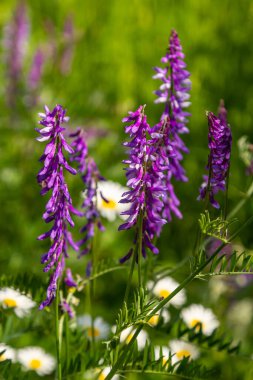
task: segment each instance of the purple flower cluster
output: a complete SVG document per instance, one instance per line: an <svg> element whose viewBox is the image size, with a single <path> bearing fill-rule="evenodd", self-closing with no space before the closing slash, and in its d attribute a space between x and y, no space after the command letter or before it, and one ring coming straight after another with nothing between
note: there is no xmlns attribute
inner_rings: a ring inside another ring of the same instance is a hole
<svg viewBox="0 0 253 380"><path fill-rule="evenodd" d="M27 10L24 2L20 2L15 10L13 18L10 23L6 25L5 29L4 42L4 47L6 51L7 75L9 81L7 97L8 103L11 106L13 106L16 100L16 96L18 85L22 75L23 66L26 49L27 41L29 34L30 27L28 18L27 14Z"/></svg>
<svg viewBox="0 0 253 380"><path fill-rule="evenodd" d="M94 235L96 225L101 231L105 230L100 220L100 216L96 206L97 188L97 182L104 179L100 174L96 164L94 160L90 157L88 157L88 149L84 138L84 134L82 130L78 129L76 133L71 134L70 137L74 138L72 145L74 149L74 153L71 157L71 161L76 161L78 165L79 172L81 173L82 180L85 186L84 195L84 200L82 206L84 210L83 215L86 219L86 223L82 229L81 228L81 233L85 234L83 239L77 243L79 247L85 245L85 247L80 253L80 257L90 252L92 248L92 239Z"/></svg>
<svg viewBox="0 0 253 380"><path fill-rule="evenodd" d="M129 112L129 116L123 119L123 122L132 124L125 126L125 132L129 134L132 140L123 144L128 148L128 159L122 162L128 165L126 174L127 180L127 185L131 189L122 195L123 199L119 202L130 204L130 208L121 214L129 216L124 224L120 225L119 230L129 229L138 224L140 217L142 229L142 256L146 257L146 250L148 247L155 255L159 252L152 242L155 236L159 236L163 225L167 222L163 217L164 204L168 197L164 179L165 179L166 164L168 160L166 153L160 145L161 137L160 131L151 130L144 112L144 107L140 106L135 112ZM132 248L124 258L120 260L123 262L130 258L133 252ZM149 137L151 131L154 133Z"/></svg>
<svg viewBox="0 0 253 380"><path fill-rule="evenodd" d="M44 272L49 272L54 266L55 270L51 277L47 292L47 298L40 306L40 310L46 306L50 305L55 297L57 286L57 280L61 277L65 264L65 258L68 257L67 250L68 243L73 249L77 251L79 247L74 242L71 234L68 230L68 224L73 227L74 223L71 217L70 213L81 215L72 205L72 201L64 177L64 168L72 174L77 174L76 170L71 167L64 156L63 151L64 150L71 154L75 151L71 148L67 143L63 135L65 128L61 127L63 123L68 121L69 118L65 116L65 111L59 104L51 112L45 105L45 113L39 114L42 119L39 123L43 127L40 129L36 128L36 131L42 135L36 139L41 142L49 141L40 160L44 165L37 175L37 181L42 186L41 195L45 195L48 191L52 190L51 197L46 205L46 209L43 218L47 224L53 221L53 225L49 231L39 236L39 240L50 238L51 242L51 246L48 252L43 255L41 260L42 264L47 264L44 268Z"/></svg>
<svg viewBox="0 0 253 380"><path fill-rule="evenodd" d="M188 150L179 135L190 132L186 126L188 122L189 113L183 110L190 105L189 98L189 91L191 87L191 82L189 78L190 74L186 69L186 65L184 61L184 56L180 42L176 31L172 30L170 38L168 51L165 56L161 59L162 63L168 64L165 68L155 67L156 74L152 77L155 79L159 79L163 82L159 89L155 93L158 97L154 103L165 103L165 108L160 120L166 123L169 119L170 128L168 128L168 150L173 149L173 154L170 154L170 161L171 171L170 176L180 181L188 181L184 170L180 163L183 158L183 153L188 153Z"/></svg>
<svg viewBox="0 0 253 380"><path fill-rule="evenodd" d="M208 112L207 115L209 128L208 139L208 146L210 150L207 167L209 174L208 176L203 176L204 181L200 188L200 194L198 199L205 199L208 195L210 203L213 207L218 208L220 207L219 203L214 199L214 195L218 193L220 190L224 191L226 187L226 181L228 177L230 162L232 139L231 131L227 123L227 114L224 105L221 105L218 118L212 112Z"/></svg>

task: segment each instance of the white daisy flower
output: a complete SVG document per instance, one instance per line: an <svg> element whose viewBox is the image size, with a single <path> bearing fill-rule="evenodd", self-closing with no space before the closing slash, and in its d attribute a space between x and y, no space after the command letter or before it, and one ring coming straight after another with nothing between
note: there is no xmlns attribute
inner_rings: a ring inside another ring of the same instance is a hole
<svg viewBox="0 0 253 380"><path fill-rule="evenodd" d="M16 315L21 318L29 314L31 308L32 308L37 304L30 298L22 294L18 291L11 288L4 288L0 290L0 305L5 309L13 309Z"/></svg>
<svg viewBox="0 0 253 380"><path fill-rule="evenodd" d="M28 347L18 350L17 356L17 360L22 364L24 370L29 371L27 370L32 370L34 371L40 376L48 375L54 371L56 364L56 362L54 358L50 355L45 352L42 348L38 347Z"/></svg>
<svg viewBox="0 0 253 380"><path fill-rule="evenodd" d="M198 358L199 354L198 350L193 344L186 342L178 340L171 340L169 343L169 348L171 352L172 356L171 361L172 365L181 360L185 357L189 357L190 359L194 359Z"/></svg>
<svg viewBox="0 0 253 380"><path fill-rule="evenodd" d="M0 343L0 362L10 359L9 360L15 361L16 357L16 353L15 350L8 346L3 343Z"/></svg>
<svg viewBox="0 0 253 380"><path fill-rule="evenodd" d="M92 330L92 319L90 315L89 314L85 314L83 315L78 317L77 320L77 325L81 327L87 331L87 335L89 339L92 339L92 335L94 335L94 339L97 340L108 338L107 337L110 331L110 327L108 323L107 323L100 317L96 317L94 320L94 330Z"/></svg>
<svg viewBox="0 0 253 380"><path fill-rule="evenodd" d="M122 194L128 190L127 188L123 187L119 184L111 181L99 181L97 187L97 207L101 215L110 221L114 221L118 215L123 219L126 219L120 213L128 209L130 205L126 204L119 203L122 197Z"/></svg>
<svg viewBox="0 0 253 380"><path fill-rule="evenodd" d="M181 315L181 316L183 320L189 328L193 328L195 326L199 323L201 324L203 334L207 335L211 335L212 333L219 325L220 324L216 317L213 313L211 309L207 308L200 304L193 304L188 307L182 310Z"/></svg>
<svg viewBox="0 0 253 380"><path fill-rule="evenodd" d="M123 342L128 344L134 335L136 329L132 327L128 327L121 332L120 337L120 342L123 343ZM141 350L143 350L148 340L148 335L145 331L141 330L136 339L138 345L138 349Z"/></svg>
<svg viewBox="0 0 253 380"><path fill-rule="evenodd" d="M158 297L161 298L165 298L169 296L179 285L173 278L169 277L166 277L159 280L154 284L154 282L149 282L147 285L148 289L152 290L153 294ZM183 289L175 296L168 302L173 305L175 307L179 307L183 305L185 303L186 299L186 295L184 289Z"/></svg>
<svg viewBox="0 0 253 380"><path fill-rule="evenodd" d="M167 309L163 309L159 311L158 310L157 314L153 315L148 321L149 325L153 326L152 327L156 326L161 318L162 318L164 323L167 323L170 319L170 315Z"/></svg>
<svg viewBox="0 0 253 380"><path fill-rule="evenodd" d="M168 361L170 356L170 351L168 347L166 346L155 346L154 349L155 359L158 360L162 357L162 360L164 366Z"/></svg>

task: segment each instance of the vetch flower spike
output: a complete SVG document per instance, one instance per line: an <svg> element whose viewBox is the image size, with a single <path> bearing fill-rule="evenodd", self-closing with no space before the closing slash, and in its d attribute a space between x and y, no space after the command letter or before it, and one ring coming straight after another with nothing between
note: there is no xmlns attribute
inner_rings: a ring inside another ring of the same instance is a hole
<svg viewBox="0 0 253 380"><path fill-rule="evenodd" d="M72 202L64 176L64 168L72 174L77 174L76 170L71 167L64 156L63 149L69 153L73 153L73 149L68 145L63 135L65 128L61 127L63 123L68 121L69 118L65 116L66 112L59 104L51 111L45 105L45 113L39 114L42 119L39 123L43 127L40 129L36 128L36 131L42 135L36 139L41 142L49 141L40 160L43 164L43 168L39 172L37 176L38 183L42 186L41 196L52 190L51 197L46 205L46 210L42 217L46 223L53 221L54 223L51 229L47 232L39 236L37 240L43 240L50 237L51 242L51 246L48 252L43 255L41 260L42 264L46 264L43 271L47 272L54 268L47 291L47 298L40 306L40 310L51 304L56 295L57 281L61 277L65 264L65 258L68 257L67 250L68 243L74 250L78 251L79 247L74 242L71 234L68 230L68 225L73 227L74 223L71 217L71 213L81 216L81 213L72 206Z"/></svg>
<svg viewBox="0 0 253 380"><path fill-rule="evenodd" d="M184 61L184 55L182 51L182 47L176 31L172 30L169 41L169 45L167 53L160 61L168 65L165 68L155 67L156 74L152 78L161 80L162 84L159 89L154 93L159 97L155 101L155 103L165 103L165 108L160 120L163 121L170 120L170 127L167 131L167 149L169 154L171 147L173 147L173 154L170 158L171 166L171 174L176 180L183 181L187 181L184 168L182 167L180 162L183 158L183 153L188 153L188 150L180 137L180 134L188 133L189 131L186 125L188 122L189 113L183 109L187 108L190 104L189 100L190 96L189 92L191 87L191 82L189 78L190 74L186 69L186 65Z"/></svg>
<svg viewBox="0 0 253 380"><path fill-rule="evenodd" d="M181 215L177 208L179 202L175 196L170 180L169 160L164 149L164 134L163 123L157 128L152 128L148 125L143 106L141 106L134 112L129 112L129 116L123 119L123 122L132 124L125 126L125 132L129 134L132 140L123 144L128 148L128 158L122 162L128 165L126 171L127 185L131 189L123 194L121 203L131 204L129 209L121 214L128 216L127 220L119 228L119 230L131 229L134 226L138 226L134 243L142 239L141 247L144 259L147 253L146 250L149 249L155 254L159 254L159 250L153 245L152 240L160 234L163 226L171 217L170 212L172 211L180 217ZM121 259L121 262L128 260L135 250L131 248L127 255ZM138 223L140 218L143 223Z"/></svg>
<svg viewBox="0 0 253 380"><path fill-rule="evenodd" d="M200 188L200 194L197 200L204 199L208 196L211 204L215 209L220 207L219 203L215 200L214 195L220 191L225 191L228 178L230 163L232 140L231 130L227 122L226 114L227 114L223 104L221 108L220 107L219 117L217 117L211 112L207 112L209 130L208 137L208 146L210 150L207 167L209 174L208 176L203 176L204 181Z"/></svg>
<svg viewBox="0 0 253 380"><path fill-rule="evenodd" d="M69 136L75 139L72 142L72 146L74 149L71 156L71 161L76 161L78 164L78 169L85 187L84 192L84 200L82 206L84 210L82 214L86 219L86 224L81 228L81 233L84 233L84 238L77 243L79 247L85 246L80 253L80 256L87 254L91 251L92 247L92 239L95 233L95 227L97 226L99 230L104 231L104 228L100 220L100 215L97 208L97 188L98 182L104 180L104 178L100 174L96 164L94 160L90 157L88 157L88 149L85 140L83 131L79 128L76 132Z"/></svg>

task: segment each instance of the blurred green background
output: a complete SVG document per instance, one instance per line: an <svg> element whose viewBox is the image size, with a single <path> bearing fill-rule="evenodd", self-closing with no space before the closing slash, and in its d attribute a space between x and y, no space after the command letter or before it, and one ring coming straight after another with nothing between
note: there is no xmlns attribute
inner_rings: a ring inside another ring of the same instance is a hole
<svg viewBox="0 0 253 380"><path fill-rule="evenodd" d="M230 209L240 200L251 180L245 176L245 168L238 158L237 139L246 133L253 142L252 123L253 95L253 2L249 0L234 1L204 0L106 0L67 0L61 1L51 0L35 1L26 1L30 24L30 34L27 44L23 73L23 81L20 85L15 108L6 105L6 89L8 85L7 69L2 51L0 94L0 179L1 183L0 192L1 215L0 228L0 262L2 275L30 271L44 278L39 256L48 248L48 242L37 242L36 237L47 229L41 217L47 200L39 195L40 189L36 182L36 175L40 167L38 160L43 151L43 145L35 140L38 114L46 103L51 110L57 103L67 108L71 127L99 128L104 135L90 140L90 152L95 158L101 172L105 178L126 184L121 162L124 157L123 143L125 136L121 120L129 110L134 110L141 104L146 104L146 111L151 125L158 121L164 105L155 105L153 92L160 84L152 79L153 67L160 64L160 58L165 54L171 29L175 28L179 34L192 80L190 132L184 139L191 152L183 160L189 179L189 183L176 183L175 187L184 217L183 221L175 220L166 226L158 243L161 252L157 261L177 262L191 253L197 218L203 206L196 200L207 160L207 124L205 116L205 110L216 112L220 98L224 98L233 134L233 145L229 200ZM120 221L113 223L105 221L106 231L100 238L100 257L120 258L127 252L132 236L131 232L116 232ZM45 51L53 47L56 52L47 56L38 93L38 103L34 106L27 102L27 91L24 84L30 68L33 55L39 45ZM122 276L116 273L105 279L106 286L98 291L98 310L104 310L113 293L116 310L125 286ZM64 23L68 17L72 17L74 28L73 59L69 73L61 73L60 62L66 42L63 33ZM0 0L0 24L2 40L4 28L13 15L17 1ZM79 179L68 176L74 205L80 206L82 185ZM71 251L70 265L84 275L87 260L83 260L83 267ZM252 248L252 230L248 229L241 236L243 246ZM237 215L242 222L252 213L252 201ZM196 301L202 301L204 296L195 285ZM107 315L111 322L115 316ZM76 220L77 226L81 225L81 220ZM229 364L225 373L229 376Z"/></svg>

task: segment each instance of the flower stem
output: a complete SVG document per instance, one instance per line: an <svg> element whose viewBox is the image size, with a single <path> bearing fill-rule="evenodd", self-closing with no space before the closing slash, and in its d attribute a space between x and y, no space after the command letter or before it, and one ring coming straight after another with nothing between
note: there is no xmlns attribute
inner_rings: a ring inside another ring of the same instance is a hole
<svg viewBox="0 0 253 380"><path fill-rule="evenodd" d="M167 297L162 300L152 311L148 316L149 319L154 315L158 313L170 300L191 282L192 282L197 275L203 270L226 245L230 242L247 226L253 221L253 215L230 237L228 241L221 244L209 259L205 261L202 265L199 266ZM123 363L126 357L128 350L131 348L144 325L142 322L137 328L132 338L128 344L124 348L122 353L110 372L104 380L110 380L116 373Z"/></svg>
<svg viewBox="0 0 253 380"><path fill-rule="evenodd" d="M60 338L59 319L59 285L58 285L56 290L55 307L55 324L56 340L56 344L57 362L57 366L58 380L61 380L62 378L62 372L61 353L61 342Z"/></svg>
<svg viewBox="0 0 253 380"><path fill-rule="evenodd" d="M66 371L68 374L69 364L69 318L67 313L66 312L65 319L65 350L66 366Z"/></svg>
<svg viewBox="0 0 253 380"><path fill-rule="evenodd" d="M92 348L94 348L95 342L95 338L94 331L95 333L94 326L94 310L93 306L95 294L95 279L92 281L90 281L89 288L90 307L91 321L91 336ZM94 229L94 234L92 242L91 253L91 276L93 276L95 272L94 273L94 269L96 265L96 253L95 255L97 244L97 227L95 224Z"/></svg>
<svg viewBox="0 0 253 380"><path fill-rule="evenodd" d="M132 256L131 266L130 268L128 280L126 289L124 298L123 303L127 303L129 295L131 285L133 274L135 264L137 256L137 247L135 247Z"/></svg>
<svg viewBox="0 0 253 380"><path fill-rule="evenodd" d="M91 345L93 349L95 341L94 332L94 313L93 309L94 293L94 281L90 281L89 286L89 307L91 319ZM92 255L92 275L93 273L93 267L94 263L93 256L93 252Z"/></svg>
<svg viewBox="0 0 253 380"><path fill-rule="evenodd" d="M227 172L226 181L225 196L224 211L224 219L225 221L227 217L228 203L228 195L229 181L229 177L230 167L229 167Z"/></svg>
<svg viewBox="0 0 253 380"><path fill-rule="evenodd" d="M204 205L203 212L205 213L206 209L208 212L209 199L209 195L211 188L211 180L212 172L211 159L209 155L208 162L210 163L209 165L209 169L207 187L206 192L204 200ZM197 229L197 231L194 245L193 250L193 256L197 256L198 252L199 252L202 245L203 235L198 222Z"/></svg>
<svg viewBox="0 0 253 380"><path fill-rule="evenodd" d="M139 220L138 235L138 280L139 288L143 287L142 286L141 269L142 250L142 242L143 218L143 212L142 210L139 216Z"/></svg>
<svg viewBox="0 0 253 380"><path fill-rule="evenodd" d="M134 251L132 255L131 267L130 268L128 280L125 294L124 298L123 303L127 303L128 299L133 276L134 268L136 261L138 261L138 282L140 289L142 285L141 271L141 267L142 249L142 239L143 219L143 212L141 212L139 216L138 225L138 234L137 243L134 248Z"/></svg>

